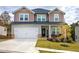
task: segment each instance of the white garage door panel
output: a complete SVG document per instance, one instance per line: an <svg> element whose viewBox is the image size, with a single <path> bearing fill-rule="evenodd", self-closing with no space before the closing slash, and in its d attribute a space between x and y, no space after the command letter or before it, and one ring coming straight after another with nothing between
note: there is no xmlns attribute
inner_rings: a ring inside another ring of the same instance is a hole
<svg viewBox="0 0 79 59"><path fill-rule="evenodd" d="M20 39L27 39L25 38L30 39L37 38L38 36L38 28L36 27L29 27L25 28L14 28L14 30L15 38Z"/></svg>

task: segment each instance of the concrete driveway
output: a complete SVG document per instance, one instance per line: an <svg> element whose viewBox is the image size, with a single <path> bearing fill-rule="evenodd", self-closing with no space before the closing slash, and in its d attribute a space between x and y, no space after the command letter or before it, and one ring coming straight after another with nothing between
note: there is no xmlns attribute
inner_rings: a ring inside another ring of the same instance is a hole
<svg viewBox="0 0 79 59"><path fill-rule="evenodd" d="M36 42L37 41L32 39L32 40L27 39L29 40L24 39L26 40L19 39L21 40L14 39L10 39L12 40L3 41L5 42L0 42L0 51L3 52L1 51L6 52L22 52L35 53L39 51L35 48Z"/></svg>

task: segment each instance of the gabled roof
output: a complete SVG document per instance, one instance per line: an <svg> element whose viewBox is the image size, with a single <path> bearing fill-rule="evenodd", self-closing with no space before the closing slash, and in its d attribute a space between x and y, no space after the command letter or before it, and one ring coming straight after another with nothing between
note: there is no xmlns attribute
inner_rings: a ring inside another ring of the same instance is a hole
<svg viewBox="0 0 79 59"><path fill-rule="evenodd" d="M55 9L47 13L49 14L55 11L58 11L64 14L65 14L65 13L57 8L55 8Z"/></svg>
<svg viewBox="0 0 79 59"><path fill-rule="evenodd" d="M36 13L45 13L45 14L49 12L51 10L48 10L40 8L37 8L32 10L33 11Z"/></svg>
<svg viewBox="0 0 79 59"><path fill-rule="evenodd" d="M33 11L29 9L24 6L22 7L17 10L13 12L13 14L23 9L24 9L31 11L32 13L36 13L34 12Z"/></svg>

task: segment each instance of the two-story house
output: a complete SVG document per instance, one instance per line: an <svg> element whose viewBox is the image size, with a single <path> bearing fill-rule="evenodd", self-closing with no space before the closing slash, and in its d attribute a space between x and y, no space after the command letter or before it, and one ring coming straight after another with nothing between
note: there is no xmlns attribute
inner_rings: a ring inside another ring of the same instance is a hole
<svg viewBox="0 0 79 59"><path fill-rule="evenodd" d="M54 35L60 34L64 35L64 30L62 26L64 22L64 14L66 14L62 11L58 9L57 8L51 11L52 10L41 9L43 8L38 8L31 10L25 7L23 7L17 10L13 13L14 15L14 22L12 22L12 33L14 36L14 38L19 39L31 39L41 37L51 37L52 34L56 34Z"/></svg>

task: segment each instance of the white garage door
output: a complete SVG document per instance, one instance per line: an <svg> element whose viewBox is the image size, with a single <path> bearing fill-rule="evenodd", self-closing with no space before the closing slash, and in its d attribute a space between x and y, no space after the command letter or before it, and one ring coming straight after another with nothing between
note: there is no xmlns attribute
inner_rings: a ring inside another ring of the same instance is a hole
<svg viewBox="0 0 79 59"><path fill-rule="evenodd" d="M14 28L14 30L15 38L20 39L34 39L38 37L38 28L36 27L30 27L22 28L24 27L20 28Z"/></svg>

